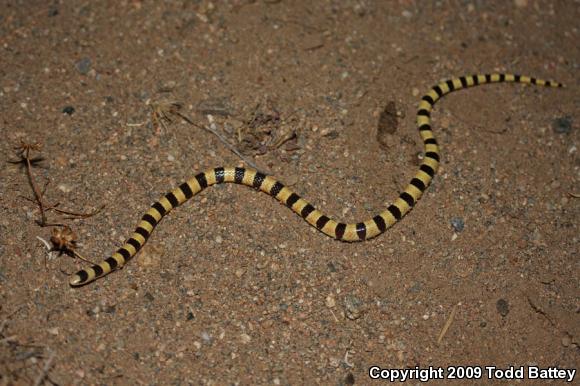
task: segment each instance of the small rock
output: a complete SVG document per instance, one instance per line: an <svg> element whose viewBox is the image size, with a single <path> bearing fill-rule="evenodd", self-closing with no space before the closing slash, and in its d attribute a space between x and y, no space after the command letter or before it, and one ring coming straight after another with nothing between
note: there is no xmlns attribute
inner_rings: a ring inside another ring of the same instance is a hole
<svg viewBox="0 0 580 386"><path fill-rule="evenodd" d="M204 330L201 334L202 341L203 340L206 344L210 344L211 343L213 339L209 333L205 331Z"/></svg>
<svg viewBox="0 0 580 386"><path fill-rule="evenodd" d="M462 232L464 229L465 224L463 219L458 217L453 217L450 222L453 228L456 232Z"/></svg>
<svg viewBox="0 0 580 386"><path fill-rule="evenodd" d="M235 271L235 273L236 277L240 278L244 275L245 271L245 269L240 268Z"/></svg>
<svg viewBox="0 0 580 386"><path fill-rule="evenodd" d="M222 236L218 235L215 238L215 242L219 244L220 244L224 241L223 240Z"/></svg>
<svg viewBox="0 0 580 386"><path fill-rule="evenodd" d="M321 136L331 139L335 139L338 138L339 134L336 130L328 128L324 128L326 129L321 130Z"/></svg>
<svg viewBox="0 0 580 386"><path fill-rule="evenodd" d="M67 106L62 109L62 113L66 114L70 116L71 115L75 112L75 108L72 106Z"/></svg>
<svg viewBox="0 0 580 386"><path fill-rule="evenodd" d="M332 295L328 295L326 298L325 303L328 308L334 308L336 304L335 298Z"/></svg>
<svg viewBox="0 0 580 386"><path fill-rule="evenodd" d="M59 331L57 327L53 327L55 328L50 328L47 330L49 334L54 335L55 335L55 336L59 334Z"/></svg>
<svg viewBox="0 0 580 386"><path fill-rule="evenodd" d="M449 118L447 117L442 117L440 120L440 127L444 129L448 129L450 127L450 123L451 123Z"/></svg>
<svg viewBox="0 0 580 386"><path fill-rule="evenodd" d="M364 310L364 303L360 299L353 295L349 295L345 297L344 304L346 313L346 317L351 320L355 320L361 317Z"/></svg>
<svg viewBox="0 0 580 386"><path fill-rule="evenodd" d="M564 336L561 341L561 343L564 347L568 347L570 346L572 342L569 336Z"/></svg>
<svg viewBox="0 0 580 386"><path fill-rule="evenodd" d="M242 343L246 344L250 342L251 341L251 337L248 334L242 333L240 336Z"/></svg>
<svg viewBox="0 0 580 386"><path fill-rule="evenodd" d="M232 115L232 103L230 99L224 97L222 98L213 98L202 101L196 107L197 111L204 115L217 115L226 117Z"/></svg>
<svg viewBox="0 0 580 386"><path fill-rule="evenodd" d="M345 378L344 381L344 385L350 386L355 384L355 379L353 374L349 372Z"/></svg>
<svg viewBox="0 0 580 386"><path fill-rule="evenodd" d="M519 8L524 8L528 6L528 0L514 0L514 5Z"/></svg>
<svg viewBox="0 0 580 386"><path fill-rule="evenodd" d="M509 314L509 304L506 300L502 299L499 299L496 303L496 308L497 310L503 318Z"/></svg>
<svg viewBox="0 0 580 386"><path fill-rule="evenodd" d="M170 92L176 88L177 82L172 80L168 80L170 81L163 82L160 86L159 85L158 92L163 93Z"/></svg>
<svg viewBox="0 0 580 386"><path fill-rule="evenodd" d="M71 192L73 188L71 186L64 184L59 184L58 187L58 189L65 193L67 193Z"/></svg>
<svg viewBox="0 0 580 386"><path fill-rule="evenodd" d="M552 126L554 131L558 134L567 134L571 132L572 128L572 119L569 115L564 117L558 118L553 121Z"/></svg>
<svg viewBox="0 0 580 386"><path fill-rule="evenodd" d="M332 262L328 262L327 265L328 270L333 273L338 271L337 270L337 269L334 263Z"/></svg>
<svg viewBox="0 0 580 386"><path fill-rule="evenodd" d="M50 7L49 8L48 16L50 17L54 17L58 15L59 13L59 9L54 5Z"/></svg>
<svg viewBox="0 0 580 386"><path fill-rule="evenodd" d="M111 314L115 314L116 310L116 305L109 305L105 307L103 311L106 313Z"/></svg>
<svg viewBox="0 0 580 386"><path fill-rule="evenodd" d="M84 75L88 74L91 68L91 63L92 65L91 59L87 57L85 57L81 59L75 64L75 66L78 72Z"/></svg>

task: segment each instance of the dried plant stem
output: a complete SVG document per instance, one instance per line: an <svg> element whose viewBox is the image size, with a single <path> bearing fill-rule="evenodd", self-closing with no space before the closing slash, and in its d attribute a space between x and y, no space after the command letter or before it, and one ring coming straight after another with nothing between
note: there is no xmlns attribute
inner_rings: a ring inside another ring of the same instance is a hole
<svg viewBox="0 0 580 386"><path fill-rule="evenodd" d="M209 126L196 124L189 120L187 122L197 127L199 127L213 134L231 151L246 163L255 169L260 171L260 168L253 162L245 157L236 147L232 145L218 132ZM180 117L184 118L180 113Z"/></svg>
<svg viewBox="0 0 580 386"><path fill-rule="evenodd" d="M25 160L28 179L33 191L35 198L37 204L39 208L41 216L41 220L39 224L43 227L48 225L43 201L43 195L38 188L34 180L32 172L32 165L30 159L30 147L26 147L24 156Z"/></svg>
<svg viewBox="0 0 580 386"><path fill-rule="evenodd" d="M73 250L74 251L71 251L74 256L90 264L95 265L96 263L84 257L79 253L77 251Z"/></svg>
<svg viewBox="0 0 580 386"><path fill-rule="evenodd" d="M44 365L43 369L36 379L34 386L40 386L44 381L47 376L49 371L53 364L54 356L55 358L56 354L54 351L51 351L50 355L46 361Z"/></svg>
<svg viewBox="0 0 580 386"><path fill-rule="evenodd" d="M449 316L440 333L437 339L437 344L440 344L446 334L454 319L456 313L457 305L454 305Z"/></svg>

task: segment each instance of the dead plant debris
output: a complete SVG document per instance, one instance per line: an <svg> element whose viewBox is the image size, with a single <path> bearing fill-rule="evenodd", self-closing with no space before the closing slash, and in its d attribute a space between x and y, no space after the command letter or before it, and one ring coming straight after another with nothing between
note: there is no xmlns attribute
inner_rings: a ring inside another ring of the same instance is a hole
<svg viewBox="0 0 580 386"><path fill-rule="evenodd" d="M17 335L11 335L8 331L10 319L25 307L19 307L4 318L0 324L0 385L13 385L26 384L35 385L52 384L54 385L59 384L50 378L50 371L53 367L56 354L54 351L44 345L33 344L24 340Z"/></svg>
<svg viewBox="0 0 580 386"><path fill-rule="evenodd" d="M294 151L300 148L297 141L298 137L296 130L291 125L285 125L280 113L275 107L270 107L268 112L260 111L261 107L259 103L255 108L250 119L244 122L242 126L238 127L236 133L237 141L243 154L261 155L284 146L286 151Z"/></svg>
<svg viewBox="0 0 580 386"><path fill-rule="evenodd" d="M149 105L152 110L152 119L155 126L159 128L159 124L161 124L167 133L168 129L166 124L173 122L173 117L178 117L193 126L206 130L215 136L231 151L246 163L255 169L260 170L256 164L247 158L234 146L223 137L217 130L212 115L207 115L210 125L208 126L196 123L181 112L183 105L181 102L173 101L161 101L157 102L150 102Z"/></svg>
<svg viewBox="0 0 580 386"><path fill-rule="evenodd" d="M41 218L35 222L42 227L51 226L62 226L65 224L57 223L52 223L48 221L46 213L50 211L54 211L58 213L68 215L65 219L89 218L95 215L103 209L104 205L94 211L87 213L81 213L59 208L60 203L49 205L45 202L44 197L47 188L50 183L50 179L47 180L42 190L38 186L33 173L33 168L46 158L39 155L32 157L32 152L40 152L42 149L42 144L38 142L30 142L22 141L19 145L14 148L16 150L17 160L9 160L10 163L24 166L27 174L28 181L33 191L34 198L22 197L29 201L34 202L39 208Z"/></svg>
<svg viewBox="0 0 580 386"><path fill-rule="evenodd" d="M50 240L52 244L52 251L55 251L66 254L72 257L76 257L84 261L94 265L95 263L84 257L76 250L78 246L77 237L76 233L68 226L64 226L59 228L53 228Z"/></svg>

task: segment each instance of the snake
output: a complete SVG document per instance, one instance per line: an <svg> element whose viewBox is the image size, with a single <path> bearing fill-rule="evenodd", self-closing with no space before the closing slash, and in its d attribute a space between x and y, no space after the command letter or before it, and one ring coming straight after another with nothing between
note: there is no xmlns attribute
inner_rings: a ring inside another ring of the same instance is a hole
<svg viewBox="0 0 580 386"><path fill-rule="evenodd" d="M381 234L398 222L414 207L434 178L440 163L440 149L431 127L431 112L436 102L445 95L454 91L485 84L507 82L529 84L550 87L564 87L561 83L521 75L501 73L461 76L441 81L422 96L418 108L416 119L417 128L422 139L424 147L423 157L418 170L409 183L394 201L383 211L373 217L361 222L347 223L336 221L317 209L307 201L275 178L253 169L240 167L219 167L199 173L166 194L152 205L142 217L133 233L119 249L101 262L74 274L70 280L70 286L75 287L83 286L112 272L121 268L139 252L150 237L155 228L168 213L210 186L225 183L231 183L244 185L263 192L271 196L300 216L309 224L324 234L339 241L354 242L369 240Z"/></svg>

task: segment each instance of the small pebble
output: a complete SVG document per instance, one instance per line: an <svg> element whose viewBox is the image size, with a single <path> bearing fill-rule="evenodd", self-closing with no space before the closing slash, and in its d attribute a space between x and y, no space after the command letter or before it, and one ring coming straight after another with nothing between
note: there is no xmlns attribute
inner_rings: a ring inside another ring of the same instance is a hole
<svg viewBox="0 0 580 386"><path fill-rule="evenodd" d="M465 226L463 218L455 217L450 220L453 229L457 232L461 232L463 231Z"/></svg>
<svg viewBox="0 0 580 386"><path fill-rule="evenodd" d="M81 59L75 64L75 66L78 72L84 75L88 74L91 68L91 63L92 65L91 59L87 57L85 57Z"/></svg>
<svg viewBox="0 0 580 386"><path fill-rule="evenodd" d="M50 17L54 17L58 15L59 13L59 9L55 6L54 5L49 8L48 16Z"/></svg>
<svg viewBox="0 0 580 386"><path fill-rule="evenodd" d="M564 117L558 118L553 121L552 126L553 130L558 134L567 134L571 132L572 128L572 119L569 115Z"/></svg>
<svg viewBox="0 0 580 386"><path fill-rule="evenodd" d="M344 380L344 384L347 385L354 385L355 383L355 378L353 374L349 372L345 378Z"/></svg>
<svg viewBox="0 0 580 386"><path fill-rule="evenodd" d="M357 297L353 295L349 295L345 297L344 304L346 313L346 317L351 320L355 320L361 317L364 310L364 305L362 301Z"/></svg>
<svg viewBox="0 0 580 386"><path fill-rule="evenodd" d="M564 336L561 341L561 342L564 347L569 347L572 342L569 336Z"/></svg>
<svg viewBox="0 0 580 386"><path fill-rule="evenodd" d="M203 341L207 344L210 344L212 341L213 340L211 336L208 332L204 331L201 333L201 337Z"/></svg>
<svg viewBox="0 0 580 386"><path fill-rule="evenodd" d="M58 189L65 193L67 193L71 192L73 188L71 186L64 184L59 184L58 187Z"/></svg>
<svg viewBox="0 0 580 386"><path fill-rule="evenodd" d="M177 82L172 80L170 80L165 82L158 88L158 92L170 92L174 89L176 88Z"/></svg>
<svg viewBox="0 0 580 386"><path fill-rule="evenodd" d="M251 337L248 334L242 333L240 336L242 343L246 344L250 342L251 341Z"/></svg>
<svg viewBox="0 0 580 386"><path fill-rule="evenodd" d="M328 295L326 298L325 303L328 308L334 308L336 304L335 298L332 295Z"/></svg>
<svg viewBox="0 0 580 386"><path fill-rule="evenodd" d="M72 106L67 106L62 109L62 113L69 115L71 115L75 112L75 108Z"/></svg>
<svg viewBox="0 0 580 386"><path fill-rule="evenodd" d="M116 310L116 305L109 305L104 308L104 312L110 314L115 314Z"/></svg>
<svg viewBox="0 0 580 386"><path fill-rule="evenodd" d="M497 310L503 318L509 314L509 304L506 300L502 299L499 299L496 303L496 308Z"/></svg>
<svg viewBox="0 0 580 386"><path fill-rule="evenodd" d="M334 263L332 262L328 262L327 265L328 270L333 273L338 271L337 270L337 269Z"/></svg>

